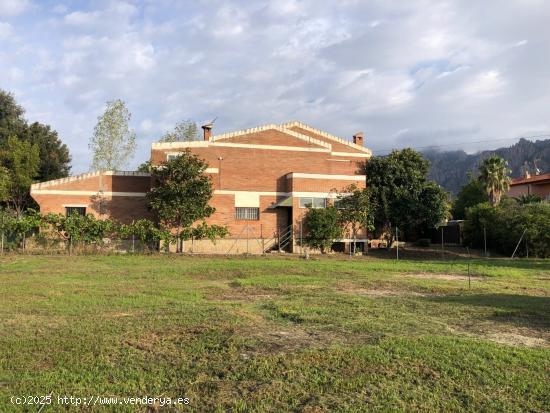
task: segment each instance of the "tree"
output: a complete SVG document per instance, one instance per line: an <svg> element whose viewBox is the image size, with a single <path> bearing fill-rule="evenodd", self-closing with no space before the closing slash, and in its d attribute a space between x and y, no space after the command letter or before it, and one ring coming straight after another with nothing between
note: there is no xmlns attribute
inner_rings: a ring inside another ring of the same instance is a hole
<svg viewBox="0 0 550 413"><path fill-rule="evenodd" d="M21 216L25 208L33 204L29 194L29 188L38 173L40 160L38 146L29 142L21 141L12 136L8 138L6 142L0 149L0 165L9 171L8 194L7 202L14 210L19 218Z"/></svg>
<svg viewBox="0 0 550 413"><path fill-rule="evenodd" d="M423 158L421 154L411 149L406 149L399 151L392 151L388 156L371 158L365 165L365 172L367 176L367 186L371 192L371 198L376 207L374 214L374 222L377 229L382 232L388 234L392 233L392 228L397 226L403 232L409 232L424 233L434 227L448 216L448 209L447 194L436 184L427 180L429 162Z"/></svg>
<svg viewBox="0 0 550 413"><path fill-rule="evenodd" d="M343 233L343 229L341 225L338 209L333 206L329 206L326 208L312 208L308 209L303 221L306 231L306 235L304 239L305 244L313 248L317 248L321 250L321 253L325 254L332 244L334 239L341 238Z"/></svg>
<svg viewBox="0 0 550 413"><path fill-rule="evenodd" d="M177 123L173 131L167 132L160 140L160 142L180 142L185 141L189 142L198 140L199 136L197 124L193 121L189 119L182 121Z"/></svg>
<svg viewBox="0 0 550 413"><path fill-rule="evenodd" d="M192 225L198 221L203 221L214 213L215 209L208 204L213 195L213 190L210 178L205 173L208 164L188 150L177 157L158 166L152 168L156 184L147 195L148 202L152 210L157 213L162 225L169 227L176 228L177 246L177 251L181 253L182 247L181 241L194 235ZM224 227L212 225L209 234L213 239L217 235L224 236L227 231ZM197 235L207 233L204 229L204 224L200 224L202 229Z"/></svg>
<svg viewBox="0 0 550 413"><path fill-rule="evenodd" d="M456 199L453 204L452 213L454 219L464 219L465 217L467 208L471 207L486 201L486 193L482 183L479 179L474 179L470 173L469 182L462 187Z"/></svg>
<svg viewBox="0 0 550 413"><path fill-rule="evenodd" d="M12 94L0 89L0 146L11 136L19 136L26 126L26 122L23 117L24 113L24 109L16 103L14 96Z"/></svg>
<svg viewBox="0 0 550 413"><path fill-rule="evenodd" d="M508 167L506 161L502 158L496 155L493 155L484 160L479 169L480 173L479 179L482 183L489 198L489 201L492 206L498 205L502 196L509 188L511 182L509 175L511 171Z"/></svg>
<svg viewBox="0 0 550 413"><path fill-rule="evenodd" d="M106 110L102 115L98 117L98 122L95 127L93 136L90 140L89 147L93 153L92 168L99 171L114 170L119 170L127 165L128 161L133 157L136 147L136 139L135 132L129 128L129 123L131 116L123 101L119 99L112 101L108 101Z"/></svg>
<svg viewBox="0 0 550 413"><path fill-rule="evenodd" d="M339 213L339 220L345 231L348 231L353 239L355 240L360 229L370 230L374 230L374 220L373 213L374 209L371 198L371 193L370 189L361 189L353 184L344 189L343 193L339 194L335 204Z"/></svg>
<svg viewBox="0 0 550 413"><path fill-rule="evenodd" d="M150 173L151 171L151 162L149 161L145 161L138 166L137 171L142 172Z"/></svg>
<svg viewBox="0 0 550 413"><path fill-rule="evenodd" d="M49 125L44 125L38 122L34 122L26 128L22 135L21 139L37 145L39 150L40 161L37 180L44 181L66 177L68 176L71 168L70 164L71 160L70 154L67 146L61 142L56 131L52 129Z"/></svg>

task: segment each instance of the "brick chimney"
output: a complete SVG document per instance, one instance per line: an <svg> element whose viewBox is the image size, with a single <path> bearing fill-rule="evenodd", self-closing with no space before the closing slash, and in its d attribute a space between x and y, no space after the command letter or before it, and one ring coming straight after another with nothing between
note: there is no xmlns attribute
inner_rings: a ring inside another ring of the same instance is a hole
<svg viewBox="0 0 550 413"><path fill-rule="evenodd" d="M204 142L205 141L209 141L211 139L212 133L213 123L206 123L208 124L202 125L203 133Z"/></svg>
<svg viewBox="0 0 550 413"><path fill-rule="evenodd" d="M353 143L360 146L363 146L364 141L364 137L363 132L358 132L353 135Z"/></svg>

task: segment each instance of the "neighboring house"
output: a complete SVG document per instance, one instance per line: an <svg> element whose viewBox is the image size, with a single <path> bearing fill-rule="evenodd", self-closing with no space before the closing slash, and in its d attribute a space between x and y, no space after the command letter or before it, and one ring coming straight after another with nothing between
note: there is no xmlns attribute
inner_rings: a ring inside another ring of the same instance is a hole
<svg viewBox="0 0 550 413"><path fill-rule="evenodd" d="M211 204L217 211L206 221L211 224L227 225L230 233L227 239L216 242L202 241L187 244L186 249L196 252L229 252L234 253L267 251L281 241L281 247L296 251L301 231L301 222L308 206L323 207L334 199L337 192L352 184L363 187L367 184L361 165L372 156L371 151L363 146L363 133L353 135L353 143L298 122L291 122L279 125L274 124L213 136L212 125L203 125L204 140L191 142L152 143L151 165L158 165L178 155L188 148L210 165L206 172L211 177L214 193ZM76 208L78 213L91 213L99 217L109 217L123 222L152 217L146 206L145 193L150 189L151 179L148 174L136 172L107 172L85 174L69 178L36 184L31 187L31 194L40 206L41 212L67 213ZM349 244L349 239L338 240Z"/></svg>
<svg viewBox="0 0 550 413"><path fill-rule="evenodd" d="M511 197L518 197L524 195L537 195L543 199L550 201L550 173L545 173L547 174L536 175L524 178L513 179L510 185L510 188L507 195Z"/></svg>

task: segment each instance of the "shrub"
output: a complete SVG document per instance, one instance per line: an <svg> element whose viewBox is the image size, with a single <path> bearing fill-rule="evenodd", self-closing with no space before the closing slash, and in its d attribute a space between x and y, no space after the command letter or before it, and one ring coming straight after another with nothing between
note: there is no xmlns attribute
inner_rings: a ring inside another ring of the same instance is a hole
<svg viewBox="0 0 550 413"><path fill-rule="evenodd" d="M304 225L307 232L306 236L304 240L305 244L311 247L320 249L323 254L332 246L333 239L342 237L343 229L341 226L338 211L335 207L330 206L322 209L309 209L304 218Z"/></svg>
<svg viewBox="0 0 550 413"><path fill-rule="evenodd" d="M523 233L523 240L516 254L521 255L526 255L528 250L530 255L543 258L550 257L550 203L539 203L519 204L511 199L506 199L496 207L491 207L487 202L467 209L467 218L464 228L464 237L466 245L477 248L484 248L484 238L483 229L486 228L487 246L504 254L511 255Z"/></svg>

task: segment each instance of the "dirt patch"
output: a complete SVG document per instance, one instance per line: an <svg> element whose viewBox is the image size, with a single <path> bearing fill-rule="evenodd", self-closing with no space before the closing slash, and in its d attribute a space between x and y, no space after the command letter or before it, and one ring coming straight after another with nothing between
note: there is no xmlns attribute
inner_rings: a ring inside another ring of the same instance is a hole
<svg viewBox="0 0 550 413"><path fill-rule="evenodd" d="M546 339L522 335L520 334L508 332L502 332L500 333L495 333L489 334L486 338L499 343L517 346L540 347L550 347L550 343Z"/></svg>
<svg viewBox="0 0 550 413"><path fill-rule="evenodd" d="M404 297L408 296L417 297L423 297L429 294L420 293L415 291L380 289L352 288L346 288L344 289L339 289L336 291L343 293L353 295L365 296L374 297Z"/></svg>
<svg viewBox="0 0 550 413"><path fill-rule="evenodd" d="M426 279L432 279L452 281L468 281L469 277L466 275L462 275L443 273L406 273L401 275L405 276L403 277L408 277ZM482 281L486 279L486 277L479 276L475 276L471 275L470 278L471 280Z"/></svg>

